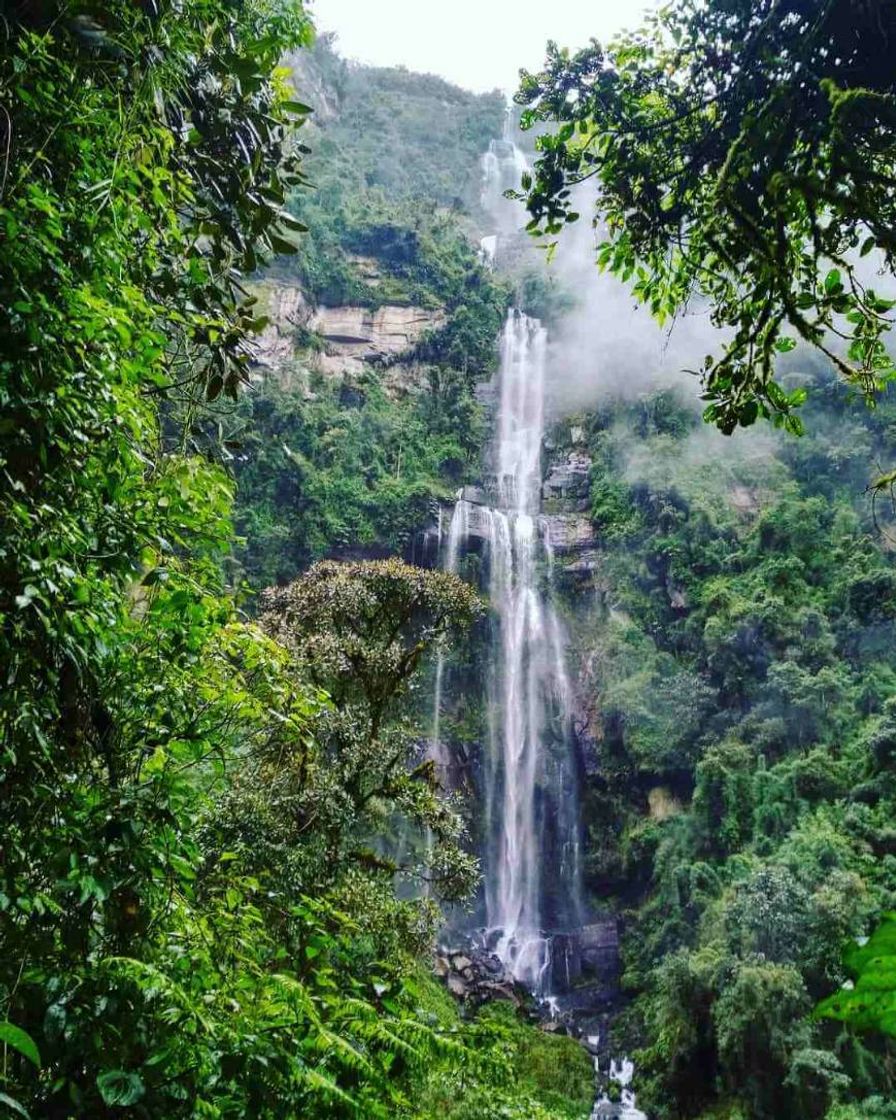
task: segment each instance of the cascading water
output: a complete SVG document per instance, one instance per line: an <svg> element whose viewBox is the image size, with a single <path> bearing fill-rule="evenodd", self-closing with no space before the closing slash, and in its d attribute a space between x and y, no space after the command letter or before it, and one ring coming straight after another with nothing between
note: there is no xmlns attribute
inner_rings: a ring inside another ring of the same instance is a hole
<svg viewBox="0 0 896 1120"><path fill-rule="evenodd" d="M474 524L478 539L485 541L488 593L494 616L493 658L488 689L489 730L484 770L485 842L484 846L485 916L489 944L516 977L542 996L551 989L551 930L580 924L580 853L576 771L572 751L569 684L565 673L561 626L543 584L549 557L539 530L546 334L538 321L511 310L502 335L494 459L493 506L475 505L460 498L453 511L443 563L446 569L455 571ZM444 765L440 728L445 664L441 656L437 664L432 739L435 762Z"/></svg>
<svg viewBox="0 0 896 1120"><path fill-rule="evenodd" d="M513 309L502 332L489 504L459 493L442 553L443 568L459 573L467 551L479 551L484 562L484 582L493 613L487 691L488 731L481 776L484 889L485 948L496 952L507 970L543 999L554 1015L579 974L582 926L579 778L572 724L572 691L566 672L563 628L552 601L553 560L549 534L540 515L547 335L539 322ZM503 237L517 227L513 208L500 205L505 189L518 186L527 161L512 139L509 113L501 141L493 141L483 160L482 207L494 216L497 233L482 239L481 260L493 268ZM612 1062L609 1079L618 1084L621 1100L613 1102L602 1092L592 1113L596 1119L643 1120L631 1090L631 1062ZM440 654L436 668L431 753L447 785L450 756L441 736L442 701L451 688L445 658Z"/></svg>
<svg viewBox="0 0 896 1120"><path fill-rule="evenodd" d="M546 781L548 739L555 725L560 729L560 750L569 749L569 693L559 641L559 624L550 602L540 589L539 559L544 555L536 525L540 503L546 333L539 323L518 312L510 312L502 340L495 462L497 507L491 515L489 598L498 620L499 646L490 692L490 727L486 798L492 809L492 833L486 859L486 923L496 937L496 952L516 976L543 995L550 989L550 940L546 935L543 876L565 878L558 900L566 913L551 913L552 924L563 919L574 921L578 902L578 861L566 868L553 866L545 850L546 833L560 822L553 783ZM576 834L560 838L560 850L578 849L577 822L572 822Z"/></svg>
<svg viewBox="0 0 896 1120"><path fill-rule="evenodd" d="M504 204L504 191L519 188L522 176L529 168L524 154L514 142L512 136L511 116L509 110L505 116L502 139L492 140L487 151L482 158L482 183L480 201L483 208L494 219L496 232L483 238L480 243L482 261L490 267L494 267L501 237L516 232L519 226L519 212L513 207Z"/></svg>
<svg viewBox="0 0 896 1120"><path fill-rule="evenodd" d="M631 1088L634 1066L628 1058L610 1062L609 1081L619 1087L619 1100L613 1103L607 1094L602 1094L596 1103L592 1115L592 1120L647 1120L645 1114L637 1109L635 1095Z"/></svg>

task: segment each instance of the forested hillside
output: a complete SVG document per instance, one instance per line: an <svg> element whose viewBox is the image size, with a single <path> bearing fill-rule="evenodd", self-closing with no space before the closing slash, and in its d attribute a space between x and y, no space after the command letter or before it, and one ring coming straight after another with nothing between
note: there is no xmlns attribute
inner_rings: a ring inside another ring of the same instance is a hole
<svg viewBox="0 0 896 1120"><path fill-rule="evenodd" d="M281 304L283 291L298 290L303 304L282 329L291 334L286 355L243 400L236 430L246 429L237 463L237 525L248 541L243 555L248 578L257 585L293 576L317 556L401 553L442 501L477 476L485 430L473 387L493 374L497 339L511 287L479 262L481 156L503 125L503 97L470 95L435 77L347 64L324 38L299 61L297 73L319 95L319 121L307 131L312 150L304 166L314 188L295 193L288 205L307 228L298 256L278 262L262 286L263 298ZM378 350L376 323L406 331L403 310L426 327ZM332 309L317 331L314 310ZM337 308L349 308L324 337Z"/></svg>
<svg viewBox="0 0 896 1120"><path fill-rule="evenodd" d="M859 413L833 377L816 366L804 438L742 437L730 443L703 430L691 401L667 390L613 403L572 421L593 460L589 502L601 548L591 588L567 593L567 616L585 685L583 714L598 750L585 807L588 888L625 914L624 989L633 1000L614 1028L627 1049L637 1048L639 1103L651 1116L884 1117L892 1090L892 1047L880 1036L859 1037L830 1022L812 1022L812 1006L844 981L841 946L896 904L892 823L895 807L892 777L894 653L892 514L888 507L874 509L865 488L877 462L893 459L893 407L887 402L870 414ZM828 1111L837 1100L876 1095L878 1102ZM569 448L569 424L555 432L559 457Z"/></svg>

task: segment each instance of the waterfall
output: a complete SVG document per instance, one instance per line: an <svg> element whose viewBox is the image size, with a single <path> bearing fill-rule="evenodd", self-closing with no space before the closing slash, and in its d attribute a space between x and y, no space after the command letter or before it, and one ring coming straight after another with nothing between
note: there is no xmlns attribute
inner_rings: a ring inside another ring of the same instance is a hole
<svg viewBox="0 0 896 1120"><path fill-rule="evenodd" d="M630 1089L635 1066L628 1058L611 1061L609 1079L620 1087L620 1099L618 1103L612 1103L607 1094L602 1094L595 1105L592 1114L592 1120L647 1120L645 1114L637 1109L635 1093Z"/></svg>
<svg viewBox="0 0 896 1120"><path fill-rule="evenodd" d="M512 139L511 115L509 109L505 116L502 139L491 140L488 151L482 156L482 178L480 202L483 209L495 223L496 232L481 240L481 257L489 267L493 267L502 235L511 235L520 229L521 211L516 207L508 206L503 196L506 190L520 188L522 174L529 170L527 159Z"/></svg>
<svg viewBox="0 0 896 1120"><path fill-rule="evenodd" d="M486 799L491 808L492 828L486 859L486 922L495 939L496 952L516 976L542 995L550 989L551 945L547 925L578 920L578 860L564 865L559 853L579 848L577 812L567 813L555 779L575 775L566 755L571 749L569 695L558 620L548 594L542 592L539 560L548 559L538 531L540 503L546 349L546 332L537 321L512 310L502 337L496 441L494 451L496 508L492 511L489 547L489 596L499 632L489 697L490 722ZM542 880L556 886L560 879L560 905L548 916ZM548 757L549 740L559 727L559 766ZM556 836L558 852L546 852L547 835L566 829L570 835Z"/></svg>
<svg viewBox="0 0 896 1120"><path fill-rule="evenodd" d="M441 739L441 716L445 666L445 649L440 647L437 657L434 690L431 742L431 754L441 778L445 782L447 762ZM469 504L462 500L459 492L449 527L445 559L443 565L445 571L457 573L461 547L468 537L469 531ZM441 530L442 514L439 510L439 542L441 546Z"/></svg>
<svg viewBox="0 0 896 1120"><path fill-rule="evenodd" d="M582 858L578 763L572 725L573 691L566 669L565 636L553 594L554 559L548 519L541 514L547 335L540 322L517 310L510 310L501 335L489 484L482 490L471 488L458 493L441 559L445 570L459 573L466 553L479 553L481 581L492 611L485 690L488 729L479 776L484 894L482 901L484 925L472 939L475 946L496 953L507 971L542 999L553 1015L569 1014L570 996L582 974L582 940L585 929L581 892ZM518 185L528 163L512 139L509 113L502 138L492 142L482 161L482 207L494 218L496 232L481 239L480 261L494 268L504 236L516 232L516 211L501 204L504 191ZM619 1102L600 1092L593 1111L594 1120L646 1120L636 1107L629 1060L613 1061L608 1075L618 1086ZM452 695L450 664L440 652L436 666L430 754L445 780L451 755L442 739L442 705Z"/></svg>
<svg viewBox="0 0 896 1120"><path fill-rule="evenodd" d="M483 771L485 916L488 943L514 975L541 996L549 993L552 977L552 931L580 924L580 854L577 785L571 730L570 689L565 670L562 628L551 601L549 575L551 559L539 517L547 334L539 322L517 311L510 311L502 334L493 465L492 505L473 504L459 496L451 520L443 561L444 569L457 572L464 548L475 534L484 552L488 598L492 609L493 629L487 689L488 731ZM441 716L445 679L445 659L437 660L432 728L432 756L443 771L447 761L441 739Z"/></svg>

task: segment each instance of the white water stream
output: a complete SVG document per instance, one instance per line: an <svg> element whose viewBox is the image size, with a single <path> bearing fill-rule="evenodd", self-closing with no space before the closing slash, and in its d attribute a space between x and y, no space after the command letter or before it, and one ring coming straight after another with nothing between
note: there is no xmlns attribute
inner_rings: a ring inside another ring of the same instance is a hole
<svg viewBox="0 0 896 1120"><path fill-rule="evenodd" d="M553 979L569 966L565 956L552 960L554 934L582 927L580 822L577 766L572 728L572 692L566 671L563 629L554 606L552 590L553 559L541 516L542 462L547 333L538 321L512 309L502 331L489 505L457 498L441 558L444 569L457 573L474 536L485 560L485 586L492 612L492 655L487 689L488 731L480 795L485 817L483 851L486 942L518 980L550 1004ZM499 254L501 237L516 224L512 207L499 205L504 189L518 186L527 161L510 136L509 115L503 139L493 142L483 160L483 206L494 214L498 233L482 240L482 260L491 267ZM593 1116L643 1120L630 1089L631 1063L623 1062L612 1066L611 1079L620 1083L622 1103L611 1103L605 1095L596 1102ZM449 758L442 740L442 710L446 687L446 661L440 653L436 669L432 738L433 758L445 775Z"/></svg>
<svg viewBox="0 0 896 1120"><path fill-rule="evenodd" d="M608 1079L619 1086L621 1099L617 1102L611 1102L607 1094L603 1094L596 1103L592 1115L592 1120L647 1120L647 1116L636 1107L635 1095L631 1088L635 1065L628 1059L624 1058L618 1061L612 1060Z"/></svg>
<svg viewBox="0 0 896 1120"><path fill-rule="evenodd" d="M486 797L493 810L493 833L486 868L486 914L488 927L497 933L496 953L516 976L542 995L549 991L550 941L545 935L541 898L541 875L558 873L543 852L545 814L536 810L536 795L549 802L552 790L545 788L545 740L553 717L558 720L568 750L569 692L562 652L555 640L560 627L551 603L540 587L539 559L544 556L537 527L540 504L546 333L539 323L518 312L510 312L502 340L495 460L497 508L491 511L489 599L498 619L500 642L490 694L490 726ZM573 866L565 886L572 900L578 896L578 866Z"/></svg>
<svg viewBox="0 0 896 1120"><path fill-rule="evenodd" d="M493 506L457 500L443 553L443 568L456 572L473 523L487 562L487 592L493 615L493 656L488 685L488 739L483 768L485 914L489 943L514 976L542 996L551 990L551 928L570 928L579 924L580 851L577 788L571 731L570 688L565 669L562 630L551 600L549 580L550 564L540 530L541 451L544 429L544 390L547 333L536 320L511 310L502 335L493 462ZM446 766L440 728L446 663L440 656L436 670L432 740L436 764Z"/></svg>

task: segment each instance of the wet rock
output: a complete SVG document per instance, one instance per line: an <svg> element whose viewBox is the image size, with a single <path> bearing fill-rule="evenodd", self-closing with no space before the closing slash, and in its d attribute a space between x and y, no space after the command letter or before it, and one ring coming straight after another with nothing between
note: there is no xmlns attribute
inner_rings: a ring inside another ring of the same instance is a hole
<svg viewBox="0 0 896 1120"><path fill-rule="evenodd" d="M582 549L596 547L598 542L595 528L590 515L581 513L543 514L542 521L547 542L555 555L560 556L581 551Z"/></svg>
<svg viewBox="0 0 896 1120"><path fill-rule="evenodd" d="M485 943L484 939L472 937L468 945L461 949L441 948L434 963L434 974L444 981L451 994L469 1004L475 1006L491 1000L511 1001L517 1009L527 1004L528 994L507 971L500 960Z"/></svg>
<svg viewBox="0 0 896 1120"><path fill-rule="evenodd" d="M447 987L449 992L457 998L464 999L467 997L469 989L466 983L461 977L453 973L448 975L447 980Z"/></svg>
<svg viewBox="0 0 896 1120"><path fill-rule="evenodd" d="M588 983L581 983L570 991L557 996L554 1001L557 1014L568 1017L582 1029L582 1024L590 1022L603 1015L617 1010L619 1005L619 991L613 979L598 979Z"/></svg>
<svg viewBox="0 0 896 1120"><path fill-rule="evenodd" d="M579 583L585 580L592 580L601 567L601 553L598 534L590 515L584 512L555 512L542 515L541 522L547 546L553 553L558 571L565 577Z"/></svg>
<svg viewBox="0 0 896 1120"><path fill-rule="evenodd" d="M583 927L579 933L582 970L603 980L615 981L619 971L619 934L618 925L615 919L606 919Z"/></svg>
<svg viewBox="0 0 896 1120"><path fill-rule="evenodd" d="M573 449L562 459L551 464L542 486L542 496L545 501L573 502L576 508L587 508L590 488L591 457L585 451Z"/></svg>
<svg viewBox="0 0 896 1120"><path fill-rule="evenodd" d="M582 973L581 940L577 931L572 933L557 933L552 936L551 943L551 987L554 992L568 992L580 978Z"/></svg>
<svg viewBox="0 0 896 1120"><path fill-rule="evenodd" d="M482 996L489 1000L494 1000L511 1002L517 1007L522 1006L522 1001L519 995L511 983L494 983L486 981L480 985L479 991Z"/></svg>

